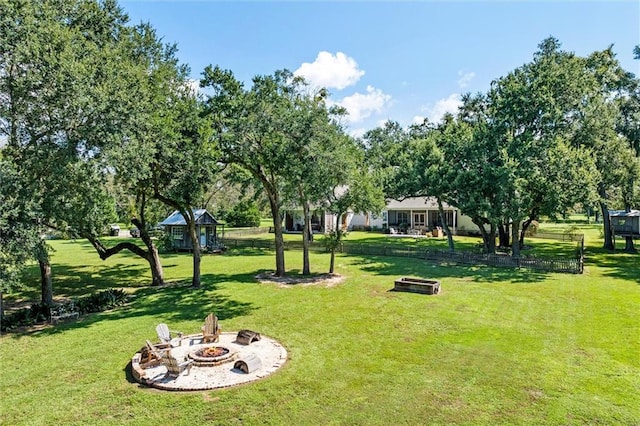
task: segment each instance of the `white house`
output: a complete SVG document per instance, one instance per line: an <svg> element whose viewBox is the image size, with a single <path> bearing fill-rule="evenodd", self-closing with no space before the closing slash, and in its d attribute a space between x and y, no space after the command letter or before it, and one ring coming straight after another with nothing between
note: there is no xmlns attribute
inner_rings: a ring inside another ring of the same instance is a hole
<svg viewBox="0 0 640 426"><path fill-rule="evenodd" d="M381 215L375 216L370 213L353 215L348 224L349 229L359 228L359 227L409 229L425 232L430 231L437 227L442 227L436 199L432 197L412 197L400 201L391 199L387 204ZM448 225L454 235L460 232L478 232L477 226L472 222L470 217L464 215L456 208L443 203L445 217Z"/></svg>
<svg viewBox="0 0 640 426"><path fill-rule="evenodd" d="M380 215L375 215L371 213L357 213L350 211L343 215L341 225L348 230L361 229L368 227L381 230L385 228L408 229L423 232L433 231L436 227L442 227L436 199L432 197L411 197L401 201L395 200L390 200ZM463 214L456 208L443 203L444 213L449 227L454 235L461 233L479 233L478 227L472 222L470 217ZM313 231L321 233L333 230L336 222L335 215L321 209L313 210L311 221ZM286 210L284 217L284 227L286 232L302 232L304 221L302 210Z"/></svg>

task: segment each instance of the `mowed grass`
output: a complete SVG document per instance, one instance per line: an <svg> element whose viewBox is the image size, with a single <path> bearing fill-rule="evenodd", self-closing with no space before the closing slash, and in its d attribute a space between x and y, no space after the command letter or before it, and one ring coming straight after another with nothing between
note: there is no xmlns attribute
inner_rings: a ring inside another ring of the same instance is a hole
<svg viewBox="0 0 640 426"><path fill-rule="evenodd" d="M189 289L191 259L188 253L162 256L167 280L173 284L163 288L146 287L149 277L145 262L127 254L102 262L85 242L55 241L53 258L56 296L72 296L108 287L125 287L134 295L129 305L114 311L86 316L82 320L27 333L2 336L0 343L0 424L221 424L371 425L382 424L640 424L640 278L637 255L603 253L596 243L588 248L586 273L582 275L541 274L528 271L434 264L414 259L377 257L337 256L336 271L347 279L337 286L281 286L257 283L254 275L274 268L274 257L271 251L245 250L205 256L202 263L202 289ZM202 392L170 393L145 388L132 381L126 364L147 339L156 340L154 327L163 321L173 329L195 334L209 312L217 313L226 332L248 328L277 339L287 348L290 358L281 370L261 381L239 387ZM402 275L440 279L443 290L438 296L391 292L394 280ZM30 273L31 288L7 298L11 301L39 296L36 271ZM316 273L327 272L329 255L311 253L312 270ZM287 251L287 268L293 275L301 270L301 251Z"/></svg>

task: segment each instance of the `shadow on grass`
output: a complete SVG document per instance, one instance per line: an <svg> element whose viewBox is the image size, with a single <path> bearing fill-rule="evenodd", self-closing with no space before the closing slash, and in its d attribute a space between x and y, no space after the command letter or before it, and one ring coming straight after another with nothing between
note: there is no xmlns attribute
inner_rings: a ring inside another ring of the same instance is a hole
<svg viewBox="0 0 640 426"><path fill-rule="evenodd" d="M172 283L159 287L146 287L134 291L129 302L125 305L108 312L95 313L86 315L77 321L60 324L56 326L15 334L13 338L18 338L23 335L28 335L36 337L55 334L69 330L86 327L105 320L110 321L120 319L151 316L162 318L163 322L172 323L184 321L203 320L210 312L215 312L220 320L224 320L247 315L256 309L252 303L240 301L218 293L216 283L223 282L247 283L256 284L255 273L246 273L231 275L205 274L201 276L203 284L201 288L193 288L188 281Z"/></svg>
<svg viewBox="0 0 640 426"><path fill-rule="evenodd" d="M525 269L516 270L508 268L501 268L485 266L472 266L442 263L410 258L393 258L378 256L359 257L355 256L348 256L353 259L352 263L365 271L379 275L386 275L395 277L408 276L414 276L430 279L455 278L480 283L494 282L531 283L544 281L549 274Z"/></svg>
<svg viewBox="0 0 640 426"><path fill-rule="evenodd" d="M626 253L619 249L613 252L600 248L589 248L586 254L585 263L585 268L593 267L602 268L602 275L608 277L617 278L634 282L640 284L640 253Z"/></svg>

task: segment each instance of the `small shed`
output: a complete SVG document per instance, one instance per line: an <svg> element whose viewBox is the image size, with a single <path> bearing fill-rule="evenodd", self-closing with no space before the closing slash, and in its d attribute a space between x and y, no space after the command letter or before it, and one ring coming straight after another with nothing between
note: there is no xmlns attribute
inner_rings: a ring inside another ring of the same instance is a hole
<svg viewBox="0 0 640 426"><path fill-rule="evenodd" d="M624 210L610 210L609 213L612 232L617 236L626 237L640 238L640 210L632 210L628 211Z"/></svg>
<svg viewBox="0 0 640 426"><path fill-rule="evenodd" d="M217 228L219 225L218 221L208 212L204 209L193 210L195 218L196 233L199 237L200 248L213 248L219 245L218 239ZM163 221L159 224L165 227L165 231L173 237L174 247L179 250L191 250L193 246L188 230L186 220L180 212L176 210Z"/></svg>

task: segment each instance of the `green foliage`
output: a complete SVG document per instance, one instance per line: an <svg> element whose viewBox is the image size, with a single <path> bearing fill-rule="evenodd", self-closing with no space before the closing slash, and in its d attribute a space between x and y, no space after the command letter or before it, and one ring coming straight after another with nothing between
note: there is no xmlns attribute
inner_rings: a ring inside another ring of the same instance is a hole
<svg viewBox="0 0 640 426"><path fill-rule="evenodd" d="M260 213L255 202L244 200L233 206L231 210L227 212L224 218L229 226L234 227L260 227Z"/></svg>
<svg viewBox="0 0 640 426"><path fill-rule="evenodd" d="M34 258L39 241L38 229L35 225L35 205L25 193L24 181L19 175L17 167L4 159L0 158L0 213L0 294L20 286L20 274L27 261Z"/></svg>
<svg viewBox="0 0 640 426"><path fill-rule="evenodd" d="M127 302L128 298L127 294L121 289L108 289L85 296L79 298L74 302L78 312L82 314L105 311L124 304Z"/></svg>
<svg viewBox="0 0 640 426"><path fill-rule="evenodd" d="M105 311L125 304L128 300L128 296L122 289L106 289L56 305L50 308L39 304L32 304L30 308L25 308L19 309L7 315L2 318L2 332L10 331L19 327L31 326L37 324L47 321L50 315L54 316L72 313L76 312L80 314L84 314Z"/></svg>
<svg viewBox="0 0 640 426"><path fill-rule="evenodd" d="M159 250L164 253L170 252L174 252L175 250L174 237L169 233L165 232L161 232L157 238L157 242Z"/></svg>
<svg viewBox="0 0 640 426"><path fill-rule="evenodd" d="M32 304L30 308L23 308L15 311L2 317L1 325L2 327L0 331L5 332L20 327L29 326L46 321L48 317L48 308L39 304Z"/></svg>
<svg viewBox="0 0 640 426"><path fill-rule="evenodd" d="M321 243L325 248L327 252L334 252L340 249L343 243L342 241L346 236L347 232L341 232L340 234L336 231L331 231L324 234L321 239Z"/></svg>

